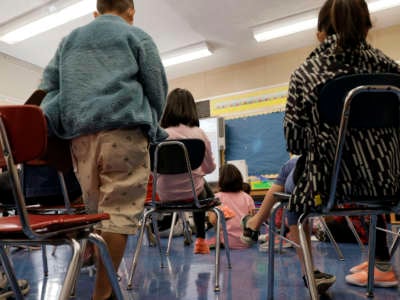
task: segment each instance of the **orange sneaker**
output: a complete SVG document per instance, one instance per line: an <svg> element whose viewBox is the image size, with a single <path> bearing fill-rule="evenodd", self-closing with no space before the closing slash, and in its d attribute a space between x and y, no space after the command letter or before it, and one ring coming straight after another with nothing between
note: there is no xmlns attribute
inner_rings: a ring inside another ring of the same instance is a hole
<svg viewBox="0 0 400 300"><path fill-rule="evenodd" d="M210 252L209 246L207 242L204 238L197 238L195 242L194 249L194 253L197 254L209 254Z"/></svg>
<svg viewBox="0 0 400 300"><path fill-rule="evenodd" d="M348 271L353 274L356 273L363 271L368 271L368 261L367 261L360 263L360 264L353 267Z"/></svg>
<svg viewBox="0 0 400 300"><path fill-rule="evenodd" d="M374 268L374 286L379 287L394 287L398 285L398 281L396 275L393 270L388 271L384 272L376 268ZM360 272L352 274L346 276L345 279L347 283L359 286L367 286L368 278L368 272L366 271L360 271Z"/></svg>

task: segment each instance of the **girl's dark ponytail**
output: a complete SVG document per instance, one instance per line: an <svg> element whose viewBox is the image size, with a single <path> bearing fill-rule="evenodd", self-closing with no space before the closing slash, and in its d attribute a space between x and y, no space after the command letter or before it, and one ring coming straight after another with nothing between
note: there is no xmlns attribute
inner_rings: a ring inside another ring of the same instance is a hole
<svg viewBox="0 0 400 300"><path fill-rule="evenodd" d="M356 48L361 42L365 41L368 32L372 25L367 4L364 0L333 0L333 1L330 13L330 17L332 24L334 30L338 36L338 47L343 50L349 48Z"/></svg>

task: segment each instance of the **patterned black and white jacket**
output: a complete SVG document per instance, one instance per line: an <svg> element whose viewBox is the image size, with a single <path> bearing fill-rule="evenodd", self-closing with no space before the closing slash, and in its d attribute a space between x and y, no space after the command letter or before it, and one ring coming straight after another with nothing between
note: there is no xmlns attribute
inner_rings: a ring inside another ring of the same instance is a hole
<svg viewBox="0 0 400 300"><path fill-rule="evenodd" d="M310 54L306 60L291 76L284 122L284 130L287 143L287 150L292 153L306 156L305 168L297 183L292 195L290 209L299 212L308 209L318 208L322 202L327 199L337 134L337 128L331 127L326 124L320 124L317 107L318 91L328 80L341 75L363 73L400 73L400 67L396 62L365 42L360 43L359 48L337 52L337 35L328 36L325 41ZM346 196L373 196L392 195L400 189L400 162L395 157L400 150L399 130L378 129L378 130L361 131L357 134L351 134L352 141L346 145L350 148L351 155L344 157L344 166L339 178L337 197ZM366 165L365 158L375 157L374 163Z"/></svg>

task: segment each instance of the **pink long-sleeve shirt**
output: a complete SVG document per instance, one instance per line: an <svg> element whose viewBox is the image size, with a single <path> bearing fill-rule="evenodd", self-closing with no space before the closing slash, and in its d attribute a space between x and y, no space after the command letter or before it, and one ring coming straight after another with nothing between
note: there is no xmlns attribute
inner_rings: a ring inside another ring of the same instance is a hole
<svg viewBox="0 0 400 300"><path fill-rule="evenodd" d="M203 130L198 127L190 127L180 124L179 126L171 127L165 129L169 136L168 139L191 139L195 138L203 140L205 144L205 157L200 167L192 171L197 195L204 189L204 181L203 176L212 172L213 172L216 167L211 149L211 143ZM190 182L186 174L178 174L176 175L160 175L158 178L157 191L161 201L182 200L193 198Z"/></svg>

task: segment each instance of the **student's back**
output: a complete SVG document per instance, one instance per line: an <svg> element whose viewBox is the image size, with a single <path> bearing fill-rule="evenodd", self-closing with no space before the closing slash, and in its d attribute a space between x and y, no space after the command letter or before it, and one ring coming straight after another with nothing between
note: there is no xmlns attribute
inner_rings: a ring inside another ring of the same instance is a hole
<svg viewBox="0 0 400 300"><path fill-rule="evenodd" d="M237 192L219 192L215 195L221 202L223 206L227 206L230 210L230 211L234 212L234 216L226 221L227 230L229 239L229 244L231 249L242 249L250 247L249 245L243 242L240 237L242 236L241 220L244 216L252 212L255 208L254 201L250 195L242 191Z"/></svg>
<svg viewBox="0 0 400 300"><path fill-rule="evenodd" d="M41 105L46 115L51 132L64 139L71 139L71 152L75 171L82 190L82 196L89 212L107 212L111 218L96 225L111 252L114 266L119 266L124 252L128 234L133 234L137 232L138 219L142 212L150 170L148 142L166 138L167 134L158 126L158 121L161 116L168 88L164 70L157 48L150 37L138 28L132 27L135 13L133 0L97 0L97 10L94 14L96 19L89 24L75 30L61 42L54 57L44 71L43 78L40 88L47 93ZM102 264L98 264L93 299L109 299L111 294L111 287L106 278L106 270Z"/></svg>
<svg viewBox="0 0 400 300"><path fill-rule="evenodd" d="M245 216L252 213L255 208L254 202L251 196L243 191L243 178L237 167L231 164L225 164L220 168L218 185L220 190L216 195L222 203L221 207L220 207L227 219L226 223L229 239L229 246L233 249L239 249L248 248L250 245L241 240L242 231L241 224L241 219ZM209 215L210 222L215 224L215 215ZM212 239L208 242L213 243L214 239Z"/></svg>
<svg viewBox="0 0 400 300"><path fill-rule="evenodd" d="M93 21L87 25L76 29L61 42L56 55L44 73L44 79L40 88L49 92L41 105L51 119L50 123L54 128L56 134L64 138L72 138L85 134L122 127L130 127L140 125L145 126L152 140L158 130L157 123L162 111L166 95L167 82L157 49L151 37L139 28L129 25L121 17L111 14L105 14L99 16ZM57 65L59 73L53 72L52 65Z"/></svg>

